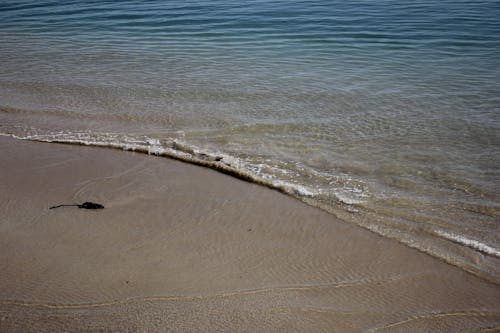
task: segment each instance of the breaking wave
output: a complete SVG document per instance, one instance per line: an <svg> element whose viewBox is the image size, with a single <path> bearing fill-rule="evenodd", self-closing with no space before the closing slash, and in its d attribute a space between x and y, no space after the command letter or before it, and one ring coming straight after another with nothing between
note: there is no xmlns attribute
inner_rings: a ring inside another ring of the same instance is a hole
<svg viewBox="0 0 500 333"><path fill-rule="evenodd" d="M476 240L466 238L466 237L458 235L449 232L437 230L436 229L435 233L444 238L465 246L472 248L484 253L500 258L500 250Z"/></svg>
<svg viewBox="0 0 500 333"><path fill-rule="evenodd" d="M232 156L225 154L216 154L200 150L180 141L172 139L165 139L161 140L144 136L140 139L109 133L95 138L92 134L84 133L74 133L70 135L66 133L58 133L46 135L40 134L21 136L10 134L0 133L0 135L7 136L17 139L41 142L79 145L110 148L147 154L171 158L198 165L208 167L243 180L266 186L284 193L298 198L303 197L313 197L319 194L320 192L309 187L282 180L260 176L245 169L244 162Z"/></svg>

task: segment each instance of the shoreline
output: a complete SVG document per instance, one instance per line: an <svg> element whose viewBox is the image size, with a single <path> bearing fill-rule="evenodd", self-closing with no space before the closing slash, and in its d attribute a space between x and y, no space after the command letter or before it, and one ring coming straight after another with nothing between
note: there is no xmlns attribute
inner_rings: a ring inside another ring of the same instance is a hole
<svg viewBox="0 0 500 333"><path fill-rule="evenodd" d="M373 331L392 328L403 331L419 331L428 326L444 331L487 329L500 327L500 287L396 241L344 222L327 213L276 191L191 164L123 151L24 141L0 136L0 164L4 175L1 184L0 267L5 279L0 286L0 310L8 313L0 322L1 331L36 331L97 329L167 330L168 325L180 331L246 330L283 331ZM94 200L107 206L102 212L65 208L48 211L50 205Z"/></svg>
<svg viewBox="0 0 500 333"><path fill-rule="evenodd" d="M386 238L393 239L409 247L413 248L449 264L457 267L500 286L499 255L498 250L477 239L461 236L449 231L421 228L414 231L400 229L401 225L393 225L385 221L390 216L379 216L361 206L351 205L338 199L334 205L325 203L306 188L301 185L267 179L234 165L230 156L212 154L198 151L194 148L173 140L171 147L153 139L149 139L141 143L125 144L127 143L100 141L90 141L83 139L67 139L35 137L19 137L13 134L0 134L8 138L33 142L100 148L129 152L170 159L207 168L252 184L256 184L287 195L308 205L326 212L347 223L355 225Z"/></svg>

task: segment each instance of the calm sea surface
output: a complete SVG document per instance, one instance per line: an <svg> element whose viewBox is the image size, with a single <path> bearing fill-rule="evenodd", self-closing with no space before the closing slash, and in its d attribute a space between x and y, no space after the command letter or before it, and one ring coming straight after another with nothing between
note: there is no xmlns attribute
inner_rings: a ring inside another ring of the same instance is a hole
<svg viewBox="0 0 500 333"><path fill-rule="evenodd" d="M0 133L34 140L77 142L135 149L140 148L202 160L214 160L287 190L303 200L381 234L391 237L494 281L500 281L500 7L499 1L325 1L48 1L0 1Z"/></svg>

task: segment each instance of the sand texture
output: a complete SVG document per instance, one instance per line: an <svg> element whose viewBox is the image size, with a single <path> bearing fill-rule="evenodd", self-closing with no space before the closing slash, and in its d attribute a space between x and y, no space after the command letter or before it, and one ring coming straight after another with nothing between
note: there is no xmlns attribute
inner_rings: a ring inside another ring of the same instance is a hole
<svg viewBox="0 0 500 333"><path fill-rule="evenodd" d="M30 142L0 136L0 332L279 332L423 332L492 331L500 329L500 287L418 251L339 220L333 216L273 190L239 180L212 170L169 159L109 149ZM50 210L49 206L92 201L104 204L106 208L95 212L68 206Z"/></svg>

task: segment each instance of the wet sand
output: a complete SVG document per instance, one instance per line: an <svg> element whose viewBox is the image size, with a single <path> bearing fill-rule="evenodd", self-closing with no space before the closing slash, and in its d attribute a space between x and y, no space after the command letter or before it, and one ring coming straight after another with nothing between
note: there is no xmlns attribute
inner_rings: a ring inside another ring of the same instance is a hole
<svg viewBox="0 0 500 333"><path fill-rule="evenodd" d="M209 169L169 159L108 149L30 142L0 136L0 332L7 332L103 331L256 332L443 332L500 330L500 287L418 251L339 220L333 216L273 190L236 179ZM70 207L48 210L51 205L94 201L106 205L105 210L91 211Z"/></svg>

